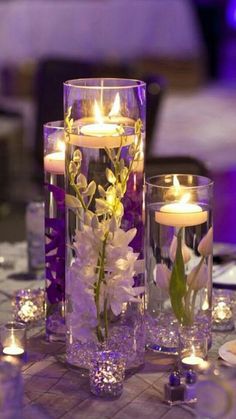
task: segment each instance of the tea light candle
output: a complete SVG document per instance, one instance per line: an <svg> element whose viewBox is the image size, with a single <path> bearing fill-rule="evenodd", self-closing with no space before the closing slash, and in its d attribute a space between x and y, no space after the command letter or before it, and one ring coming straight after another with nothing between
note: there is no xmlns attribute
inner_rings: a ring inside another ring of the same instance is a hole
<svg viewBox="0 0 236 419"><path fill-rule="evenodd" d="M182 363L188 366L192 366L201 364L204 360L199 356L194 355L196 354L192 354L188 356L187 356L182 359Z"/></svg>
<svg viewBox="0 0 236 419"><path fill-rule="evenodd" d="M12 300L13 314L16 321L27 323L35 323L40 321L45 318L45 293L44 289L34 289L18 290L14 295Z"/></svg>
<svg viewBox="0 0 236 419"><path fill-rule="evenodd" d="M94 136L97 137L112 136L116 135L117 137L119 130L119 125L115 124L110 124L102 123L100 124L96 123L94 124L89 124L82 127L81 126L80 132L84 135Z"/></svg>
<svg viewBox="0 0 236 419"><path fill-rule="evenodd" d="M24 323L18 322L10 322L3 326L2 335L2 340L3 354L13 356L18 356L23 355L25 351L26 331L26 326Z"/></svg>
<svg viewBox="0 0 236 419"><path fill-rule="evenodd" d="M125 373L125 362L123 358L120 353L112 351L104 351L106 350L97 352L91 362L89 375L90 377L90 386L91 392L97 396L104 397L108 396L113 397L119 396L122 392L123 388L123 384Z"/></svg>
<svg viewBox="0 0 236 419"><path fill-rule="evenodd" d="M218 330L223 331L232 330L234 329L233 312L232 306L231 295L229 290L215 290L213 294L213 307L212 312L213 326L213 330Z"/></svg>
<svg viewBox="0 0 236 419"><path fill-rule="evenodd" d="M131 144L134 140L133 129L130 127L124 127L123 124L127 121L120 114L120 100L118 96L116 96L109 116L103 116L97 101L94 102L94 119L88 118L89 123L85 123L84 119L80 121L83 125L78 128L78 135L74 134L70 134L70 143L83 147L99 149L97 148L117 148Z"/></svg>
<svg viewBox="0 0 236 419"><path fill-rule="evenodd" d="M214 309L214 319L217 320L221 321L222 320L228 319L232 317L232 313L231 309L224 301L220 301L216 307Z"/></svg>
<svg viewBox="0 0 236 419"><path fill-rule="evenodd" d="M177 202L173 202L165 204L161 206L160 210L155 212L155 221L163 225L171 226L180 228L181 227L185 227L198 225L202 224L207 221L207 211L203 211L202 207L198 204L189 202L191 198L191 194L187 192L182 192L187 189L180 184L176 175L174 175L173 182L174 183L168 190L166 196L173 194L173 195L180 198Z"/></svg>

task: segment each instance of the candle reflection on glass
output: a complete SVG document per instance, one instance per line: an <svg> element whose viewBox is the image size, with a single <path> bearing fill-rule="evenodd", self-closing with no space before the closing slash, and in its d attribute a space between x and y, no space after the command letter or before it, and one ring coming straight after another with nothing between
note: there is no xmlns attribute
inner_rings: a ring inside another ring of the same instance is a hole
<svg viewBox="0 0 236 419"><path fill-rule="evenodd" d="M18 322L9 322L2 327L1 341L2 345L2 351L4 355L16 356L20 356L24 354L26 347L26 326L24 323Z"/></svg>

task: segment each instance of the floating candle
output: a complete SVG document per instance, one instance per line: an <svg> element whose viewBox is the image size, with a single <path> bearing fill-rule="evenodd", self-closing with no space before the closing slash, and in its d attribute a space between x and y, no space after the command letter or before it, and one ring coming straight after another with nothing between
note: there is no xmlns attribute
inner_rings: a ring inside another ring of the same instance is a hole
<svg viewBox="0 0 236 419"><path fill-rule="evenodd" d="M131 121L119 115L120 103L117 97L114 102L112 110L109 115L109 117L104 117L96 100L94 103L94 120L90 118L86 118L89 123L85 123L86 119L80 121L83 125L78 127L78 134L70 134L70 143L89 148L116 148L131 144L134 140L133 129L130 127L124 126L126 121Z"/></svg>
<svg viewBox="0 0 236 419"><path fill-rule="evenodd" d="M45 156L44 159L44 168L46 172L54 174L64 174L65 170L65 153L60 151L52 153L51 153Z"/></svg>
<svg viewBox="0 0 236 419"><path fill-rule="evenodd" d="M184 203L178 202L176 203L172 203L164 205L160 208L160 211L155 211L155 221L161 224L170 226L179 227L184 227L197 225L202 224L207 221L207 211L203 211L199 205L190 203Z"/></svg>

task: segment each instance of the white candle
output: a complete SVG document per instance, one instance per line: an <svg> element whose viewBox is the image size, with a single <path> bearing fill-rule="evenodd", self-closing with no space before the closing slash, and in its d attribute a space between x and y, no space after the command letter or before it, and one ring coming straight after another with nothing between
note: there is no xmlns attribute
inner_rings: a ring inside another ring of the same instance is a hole
<svg viewBox="0 0 236 419"><path fill-rule="evenodd" d="M200 357L193 354L189 355L191 356L185 357L182 359L182 363L188 365L197 365L201 364L204 361L203 358Z"/></svg>
<svg viewBox="0 0 236 419"><path fill-rule="evenodd" d="M191 203L186 203L178 202L176 203L172 203L163 205L160 210L155 212L155 221L163 225L178 227L182 227L193 226L201 224L207 221L207 211L203 211L199 205Z"/></svg>
<svg viewBox="0 0 236 419"><path fill-rule="evenodd" d="M24 349L16 345L12 344L11 346L4 347L3 349L3 353L7 355L22 355L24 353Z"/></svg>
<svg viewBox="0 0 236 419"><path fill-rule="evenodd" d="M96 136L94 137L113 136L117 136L119 132L119 125L115 124L97 123L93 123L95 124L89 124L81 127L80 131L83 135Z"/></svg>
<svg viewBox="0 0 236 419"><path fill-rule="evenodd" d="M100 148L117 148L131 144L134 140L133 130L126 126L124 129L121 119L125 123L131 120L120 116L120 100L117 94L109 116L104 116L96 100L94 103L94 118L89 117L79 120L78 134L70 134L70 143L82 147L99 149Z"/></svg>
<svg viewBox="0 0 236 419"><path fill-rule="evenodd" d="M100 136L100 135L95 136L91 135L81 135L71 134L70 137L70 143L78 146L83 147L95 149L110 148L119 148L120 146L124 147L130 145L134 140L134 136L132 135L125 135L123 136L119 135L115 135L113 136L109 134Z"/></svg>
<svg viewBox="0 0 236 419"><path fill-rule="evenodd" d="M44 168L46 172L54 174L64 174L65 172L65 154L63 151L59 151L57 152L51 153L45 156L44 159Z"/></svg>

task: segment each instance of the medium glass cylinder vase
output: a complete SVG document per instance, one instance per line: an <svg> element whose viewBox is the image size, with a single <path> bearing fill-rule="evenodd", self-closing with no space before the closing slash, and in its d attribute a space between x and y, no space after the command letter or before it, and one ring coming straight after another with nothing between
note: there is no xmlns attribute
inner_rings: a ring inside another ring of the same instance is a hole
<svg viewBox="0 0 236 419"><path fill-rule="evenodd" d="M45 265L46 287L46 336L48 340L53 341L58 340L65 341L65 312L64 308L65 304L65 191L64 187L65 177L65 153L64 130L64 122L62 121L48 123L44 125L44 160L45 182Z"/></svg>
<svg viewBox="0 0 236 419"><path fill-rule="evenodd" d="M143 318L144 276L144 263L143 184L145 124L145 84L141 81L117 79L84 79L68 81L64 85L66 141L66 191L67 224L66 299L67 361L76 366L88 369L95 352L102 349L118 352L125 360L127 368L137 367L143 363L145 342Z"/></svg>
<svg viewBox="0 0 236 419"><path fill-rule="evenodd" d="M211 310L212 288L212 247L213 241L212 218L212 207L213 185L210 179L204 177L191 175L162 175L148 179L146 185L146 210L147 218L146 251L147 301L146 323L147 327L147 345L151 349L168 353L176 353L178 349L178 336L183 327L188 331L201 329L207 340L208 348L211 344Z"/></svg>

